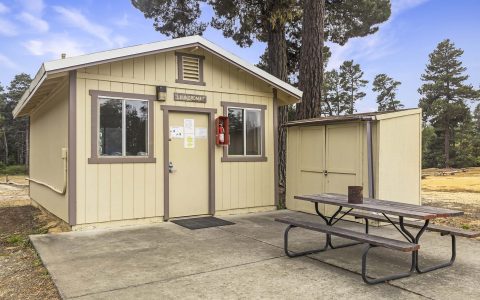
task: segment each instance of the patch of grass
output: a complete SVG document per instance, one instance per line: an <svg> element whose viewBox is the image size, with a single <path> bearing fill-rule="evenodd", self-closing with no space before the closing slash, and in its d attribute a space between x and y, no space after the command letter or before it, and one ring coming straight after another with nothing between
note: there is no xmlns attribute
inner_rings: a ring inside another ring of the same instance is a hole
<svg viewBox="0 0 480 300"><path fill-rule="evenodd" d="M18 234L12 234L5 239L8 244L16 245L24 243L25 240L23 236Z"/></svg>
<svg viewBox="0 0 480 300"><path fill-rule="evenodd" d="M14 234L7 236L5 239L6 243L7 243L13 246L27 247L28 246L30 242L28 238L26 236L19 234Z"/></svg>
<svg viewBox="0 0 480 300"><path fill-rule="evenodd" d="M26 174L26 170L25 165L10 165L6 166L2 167L4 168L0 168L0 174L5 175L24 175Z"/></svg>
<svg viewBox="0 0 480 300"><path fill-rule="evenodd" d="M470 229L470 225L468 224L463 224L461 227L466 230L469 230Z"/></svg>

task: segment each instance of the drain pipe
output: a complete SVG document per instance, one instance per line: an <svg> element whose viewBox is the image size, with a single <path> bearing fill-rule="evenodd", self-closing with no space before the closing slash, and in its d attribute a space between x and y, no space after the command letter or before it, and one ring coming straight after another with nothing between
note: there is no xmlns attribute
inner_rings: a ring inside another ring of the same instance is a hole
<svg viewBox="0 0 480 300"><path fill-rule="evenodd" d="M372 120L370 119L371 120L367 120L366 124L367 138L367 148L368 166L369 194L369 198L374 198L375 196L374 172L373 157L373 148L372 127Z"/></svg>

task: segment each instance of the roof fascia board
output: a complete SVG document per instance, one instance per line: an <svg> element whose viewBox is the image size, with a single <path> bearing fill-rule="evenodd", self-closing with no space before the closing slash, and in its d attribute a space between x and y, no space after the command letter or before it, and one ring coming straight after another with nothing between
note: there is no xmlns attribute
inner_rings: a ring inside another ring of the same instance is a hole
<svg viewBox="0 0 480 300"><path fill-rule="evenodd" d="M400 111L398 111L382 114L377 115L377 120L382 120L396 118L410 115L421 114L421 111L423 111L419 108L416 108L412 109L408 109Z"/></svg>

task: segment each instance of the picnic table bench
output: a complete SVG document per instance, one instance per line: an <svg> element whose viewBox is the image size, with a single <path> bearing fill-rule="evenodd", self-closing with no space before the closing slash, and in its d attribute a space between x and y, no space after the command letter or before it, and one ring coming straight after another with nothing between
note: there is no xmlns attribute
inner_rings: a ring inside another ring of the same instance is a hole
<svg viewBox="0 0 480 300"><path fill-rule="evenodd" d="M455 236L461 236L471 238L480 236L480 233L438 225L430 225L431 219L463 215L463 212L449 209L416 205L376 199L365 198L363 204L349 203L346 196L335 194L316 194L318 195L295 196L296 199L312 202L314 204L316 213L321 217L325 224L307 221L291 217L276 218L275 220L288 225L284 234L284 249L287 256L296 257L325 251L329 248L333 249L347 247L360 244L365 244L362 257L362 279L369 284L373 284L409 276L415 272L424 273L452 265L456 256L456 241ZM403 252L411 252L411 259L410 270L407 272L385 276L378 278L370 278L367 274L367 257L369 250L374 247L382 247ZM420 238L426 230L438 232L442 235L450 235L452 240L452 255L448 262L422 269L419 263ZM326 243L322 248L300 252L291 252L288 247L288 236L291 229L296 227L326 233ZM369 234L369 220L388 222L403 235L405 241ZM365 233L333 226L347 215L365 219ZM338 206L338 208L332 216L328 217L321 213L318 204L326 204ZM332 242L331 235L349 239L356 242L335 246ZM415 236L406 227L420 229ZM404 218L416 219L421 221L408 220ZM348 210L343 210L344 206Z"/></svg>

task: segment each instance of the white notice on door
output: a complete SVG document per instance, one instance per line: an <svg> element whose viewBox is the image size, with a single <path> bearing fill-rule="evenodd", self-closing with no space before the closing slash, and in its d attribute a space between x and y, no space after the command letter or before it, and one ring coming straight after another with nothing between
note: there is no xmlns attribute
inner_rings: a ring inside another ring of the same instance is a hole
<svg viewBox="0 0 480 300"><path fill-rule="evenodd" d="M184 148L195 148L195 134L194 119L184 119Z"/></svg>
<svg viewBox="0 0 480 300"><path fill-rule="evenodd" d="M171 126L170 129L170 138L180 138L180 139L184 137L184 131L182 126Z"/></svg>
<svg viewBox="0 0 480 300"><path fill-rule="evenodd" d="M184 138L184 148L195 148L195 138L194 134L189 133L185 133Z"/></svg>
<svg viewBox="0 0 480 300"><path fill-rule="evenodd" d="M194 134L194 119L184 119L184 132L185 134L189 133Z"/></svg>
<svg viewBox="0 0 480 300"><path fill-rule="evenodd" d="M199 139L206 139L208 137L207 128L200 127L196 127L195 130L195 137Z"/></svg>

